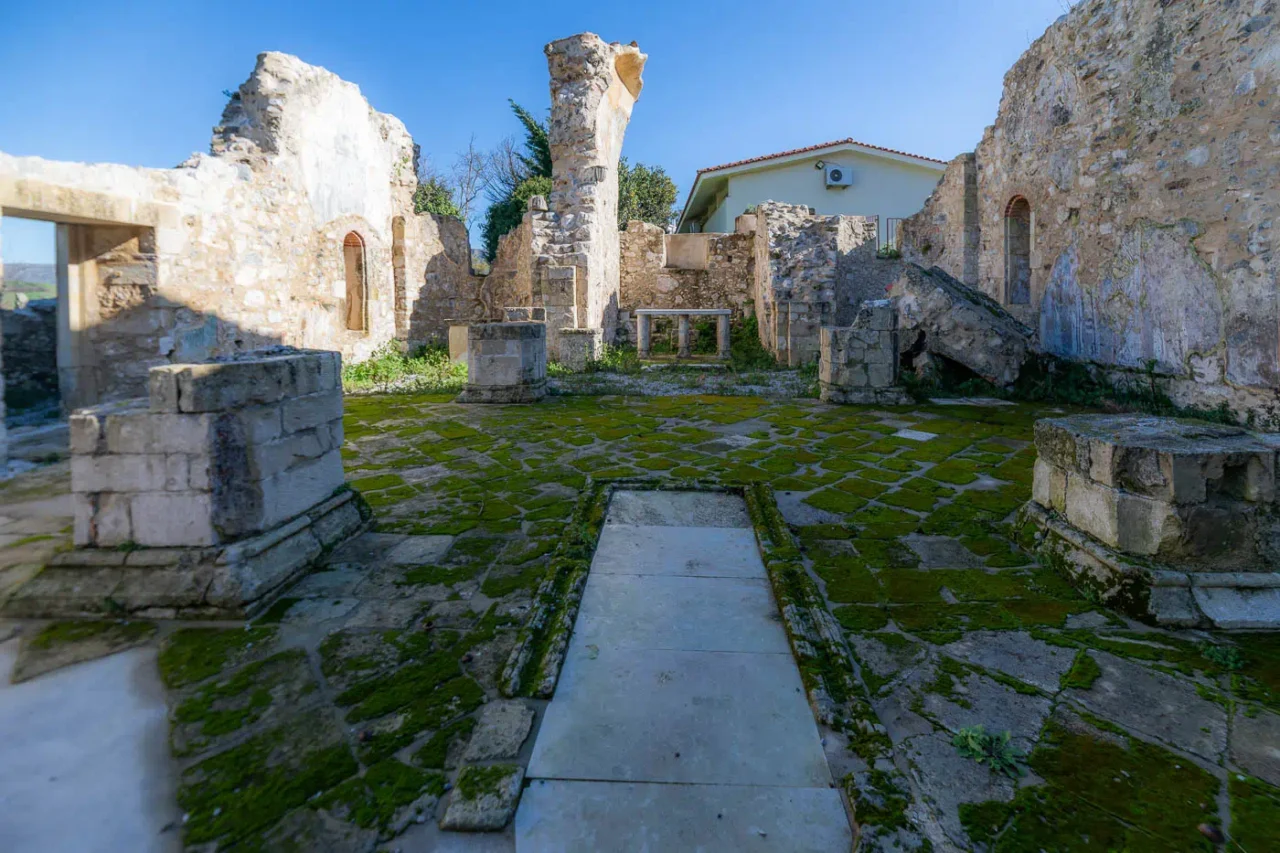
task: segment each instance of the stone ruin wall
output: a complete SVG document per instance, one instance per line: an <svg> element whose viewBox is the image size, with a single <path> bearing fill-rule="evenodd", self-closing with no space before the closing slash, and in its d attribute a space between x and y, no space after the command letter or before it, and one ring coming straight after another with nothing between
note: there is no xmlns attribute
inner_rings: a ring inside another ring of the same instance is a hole
<svg viewBox="0 0 1280 853"><path fill-rule="evenodd" d="M1136 373L1152 363L1179 404L1213 407L1223 403L1272 425L1280 422L1280 308L1277 295L1276 216L1280 193L1280 26L1268 3L1105 1L1080 3L1047 30L1007 74L999 114L976 148L975 209L965 209L962 160L954 164L922 212L906 227L908 259L939 264L954 276L977 286L1038 329L1039 346L1048 353ZM1005 288L1004 212L1018 195L1028 200L1032 214L1030 302L1011 306ZM976 269L963 251L977 230Z"/></svg>
<svg viewBox="0 0 1280 853"><path fill-rule="evenodd" d="M757 206L754 236L754 300L762 344L784 364L797 366L817 360L819 349L819 329L825 325L849 325L863 301L881 299L901 271L901 262L876 258L877 244L876 220L860 216L815 214L811 207L767 201Z"/></svg>
<svg viewBox="0 0 1280 853"><path fill-rule="evenodd" d="M635 340L633 310L640 308L729 308L738 320L754 312L753 290L755 261L753 235L748 233L666 234L659 226L632 220L621 234L620 303L619 339Z"/></svg>
<svg viewBox="0 0 1280 853"><path fill-rule="evenodd" d="M974 154L966 152L949 163L938 184L921 212L902 221L899 232L903 260L928 268L937 266L959 281L974 287L978 286L978 259L980 235L977 219L977 166Z"/></svg>
<svg viewBox="0 0 1280 853"><path fill-rule="evenodd" d="M394 339L421 341L444 336L441 313L436 304L471 303L479 280L472 275L465 228L455 220L413 213L412 198L416 185L416 147L399 119L372 110L355 85L285 54L265 53L225 110L208 155L197 154L173 170L59 162L0 154L0 206L5 214L57 220L68 282L63 284L71 315L59 371L71 406L141 395L150 367L171 362L193 362L279 344L337 350L350 360L366 359L379 345ZM344 237L353 230L364 240L368 307L364 331L346 329Z"/></svg>

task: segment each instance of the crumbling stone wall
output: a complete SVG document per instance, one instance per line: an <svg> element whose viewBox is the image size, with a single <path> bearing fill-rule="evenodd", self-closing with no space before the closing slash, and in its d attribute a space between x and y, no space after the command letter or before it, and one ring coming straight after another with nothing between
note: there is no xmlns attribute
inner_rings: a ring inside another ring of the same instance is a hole
<svg viewBox="0 0 1280 853"><path fill-rule="evenodd" d="M194 362L280 343L337 350L350 359L361 359L396 336L419 340L444 335L443 316L430 303L452 298L468 303L477 288L461 223L413 212L412 196L416 187L416 148L400 120L372 109L355 85L283 53L263 53L249 79L235 92L214 132L210 155L197 154L175 169L143 169L116 165L64 163L0 154L0 206L8 215L33 215L58 221L71 302L68 357L60 366L69 403L77 405L141 394L149 367L174 362ZM343 241L353 230L363 243L367 301L362 330L348 330Z"/></svg>
<svg viewBox="0 0 1280 853"><path fill-rule="evenodd" d="M796 366L816 360L819 353L819 328L839 322L850 323L862 301L882 298L900 271L900 265L876 259L877 237L876 220L858 216L822 216L805 206L766 201L757 207L754 241L754 301L763 346L778 356L779 362Z"/></svg>
<svg viewBox="0 0 1280 853"><path fill-rule="evenodd" d="M977 286L980 233L978 222L977 165L974 154L966 152L949 163L941 179L920 213L903 221L900 227L900 240L903 259L926 268L939 267L952 277L971 286Z"/></svg>
<svg viewBox="0 0 1280 853"><path fill-rule="evenodd" d="M1277 296L1276 207L1280 199L1280 134L1275 103L1280 89L1280 23L1269 4L1100 0L1078 4L1035 42L1006 76L1000 111L976 149L977 216L957 223L954 193L940 188L908 230L913 251L936 250L927 225L945 216L946 246L963 245L963 231L976 225L980 233L976 284L1039 331L1039 346L1048 353L1134 372L1152 364L1174 399L1185 405L1227 405L1273 424L1280 421L1280 307ZM1030 301L1012 305L1005 270L1005 212L1017 197L1030 203ZM958 276L953 247L948 249L948 271Z"/></svg>
<svg viewBox="0 0 1280 853"><path fill-rule="evenodd" d="M705 234L667 235L659 226L633 220L621 234L620 303L623 309L629 311L639 308L730 308L738 318L753 310L752 289L754 274L753 236L749 234ZM691 244L678 253L669 251L669 246L676 241Z"/></svg>
<svg viewBox="0 0 1280 853"><path fill-rule="evenodd" d="M534 288L551 289L540 294L543 305L548 308L548 344L554 351L557 327L602 328L606 340L614 339L619 303L619 241L617 225L618 184L617 173L624 133L643 84L641 76L647 57L634 45L608 44L592 33L583 33L546 45L551 81L551 112L549 139L553 165L553 184L547 228L533 230L533 252L538 267L573 268L572 278L535 273ZM572 291L563 293L564 283L572 280Z"/></svg>

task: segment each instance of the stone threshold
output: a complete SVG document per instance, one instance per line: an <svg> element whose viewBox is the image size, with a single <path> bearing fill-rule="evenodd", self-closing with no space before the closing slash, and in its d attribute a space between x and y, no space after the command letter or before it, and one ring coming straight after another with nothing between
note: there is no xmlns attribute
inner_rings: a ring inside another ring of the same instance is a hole
<svg viewBox="0 0 1280 853"><path fill-rule="evenodd" d="M1034 525L1043 537L1035 550L1046 563L1064 573L1074 584L1097 593L1104 605L1115 608L1137 619L1167 627L1188 627L1230 629L1280 629L1280 572L1203 572L1179 570L1175 567L1137 563L1073 527L1063 519L1031 501L1020 512L1020 521Z"/></svg>
<svg viewBox="0 0 1280 853"><path fill-rule="evenodd" d="M29 618L244 619L265 610L277 594L312 568L323 556L365 526L368 513L358 493L347 488L312 509L261 534L219 546L129 549L83 548L57 553L43 570L15 592L0 612L6 618Z"/></svg>

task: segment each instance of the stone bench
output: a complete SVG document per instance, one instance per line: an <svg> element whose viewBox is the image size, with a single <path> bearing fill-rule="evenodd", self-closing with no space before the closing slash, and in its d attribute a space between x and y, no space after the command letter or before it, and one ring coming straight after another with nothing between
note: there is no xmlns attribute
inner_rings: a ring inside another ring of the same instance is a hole
<svg viewBox="0 0 1280 853"><path fill-rule="evenodd" d="M732 313L730 309L639 309L634 312L637 319L637 348L639 357L644 358L650 356L651 344L651 321L653 317L675 317L678 321L678 347L677 358L690 358L690 317L715 317L717 325L717 358L728 359L730 354L730 339L729 322Z"/></svg>

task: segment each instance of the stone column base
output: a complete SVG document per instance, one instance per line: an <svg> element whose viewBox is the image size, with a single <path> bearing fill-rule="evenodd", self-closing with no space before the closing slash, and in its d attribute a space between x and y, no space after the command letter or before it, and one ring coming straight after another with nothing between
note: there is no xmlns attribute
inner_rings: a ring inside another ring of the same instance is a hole
<svg viewBox="0 0 1280 853"><path fill-rule="evenodd" d="M128 617L156 619L191 618L201 619L246 618L264 609L277 594L312 568L325 554L357 532L364 525L368 512L357 492L343 491L309 511L260 534L219 546L133 549L83 548L60 553L42 571L13 594L1 614L13 618Z"/></svg>
<svg viewBox="0 0 1280 853"><path fill-rule="evenodd" d="M574 372L583 372L587 367L588 363L597 359L603 354L603 329L561 329L560 334L560 346L559 361L562 366Z"/></svg>
<svg viewBox="0 0 1280 853"><path fill-rule="evenodd" d="M545 379L538 382L512 386L468 386L455 398L455 402L473 404L535 403L547 395L547 387Z"/></svg>
<svg viewBox="0 0 1280 853"><path fill-rule="evenodd" d="M1034 550L1045 564L1055 568L1077 586L1092 592L1102 604L1145 622L1171 627L1194 627L1228 629L1280 629L1280 572L1205 572L1187 571L1146 561L1140 562L1100 543L1033 500L1019 512L1019 527L1033 525L1039 540Z"/></svg>

